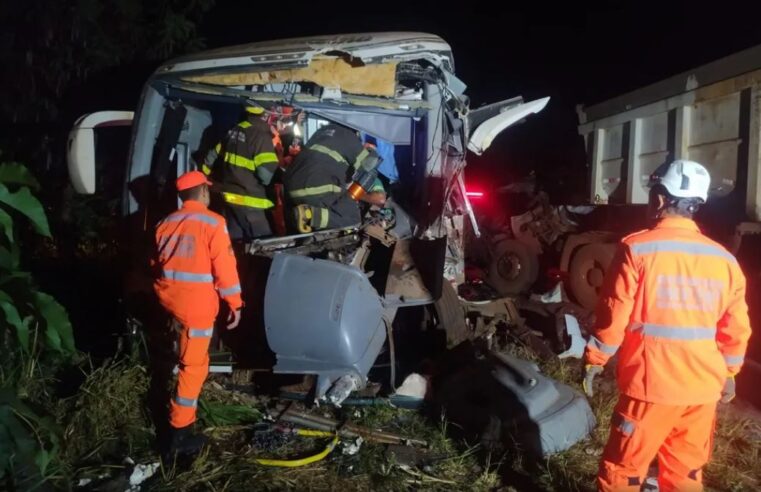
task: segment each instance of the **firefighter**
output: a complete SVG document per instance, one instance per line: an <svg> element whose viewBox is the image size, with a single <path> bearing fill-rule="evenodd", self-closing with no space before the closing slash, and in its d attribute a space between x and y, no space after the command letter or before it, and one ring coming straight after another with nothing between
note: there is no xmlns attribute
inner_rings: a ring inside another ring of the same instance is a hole
<svg viewBox="0 0 761 492"><path fill-rule="evenodd" d="M156 234L158 278L153 285L160 302L172 319L172 326L179 338L179 371L175 393L170 402L169 415L170 431L169 454L195 454L203 445L206 439L192 432L199 395L208 373L209 360L208 349L219 307L219 297L223 299L229 308L227 329L235 329L240 321L242 304L240 286L235 260L224 217L207 210L210 199L209 182L202 172L192 171L179 177L175 184L183 203L182 208L169 215L158 224Z"/></svg>
<svg viewBox="0 0 761 492"><path fill-rule="evenodd" d="M295 157L301 151L300 134L300 126L303 122L305 116L303 112L294 113L294 108L286 106L277 107L277 112L271 115L268 122L271 130L273 145L278 158L280 167L284 169L290 165ZM284 144L288 144L287 148Z"/></svg>
<svg viewBox="0 0 761 492"><path fill-rule="evenodd" d="M225 212L230 230L230 235L233 240L248 240L253 238L270 236L272 233L267 213L274 205L268 196L267 189L278 166L278 159L273 143L273 139L265 109L259 105L248 104L245 108L245 117L236 126L229 130L224 140L208 152L201 167L204 173L211 176L220 189L225 203Z"/></svg>
<svg viewBox="0 0 761 492"><path fill-rule="evenodd" d="M598 476L598 490L639 491L651 461L658 456L658 484L662 491L683 491L702 490L702 468L710 459L717 401L728 403L735 397L735 377L741 369L751 330L745 298L745 279L736 259L724 248L701 233L692 216L707 199L710 177L706 169L694 161L678 160L658 168L651 178L648 210L655 223L654 227L623 238L606 277L596 314L596 325L585 351L584 390L592 397L594 379L613 355L618 353L617 378L620 397L613 414L610 437L603 453Z"/></svg>
<svg viewBox="0 0 761 492"><path fill-rule="evenodd" d="M362 167L362 163L373 154L374 150L364 147L358 134L349 128L336 124L329 124L319 129L309 140L305 147L285 170L283 179L287 201L292 208L295 227L299 232L305 233L314 230L347 227L359 224L361 220L359 205L348 193L349 186L356 171ZM362 200L368 203L381 206L385 203L385 193L379 180L375 179L371 188Z"/></svg>

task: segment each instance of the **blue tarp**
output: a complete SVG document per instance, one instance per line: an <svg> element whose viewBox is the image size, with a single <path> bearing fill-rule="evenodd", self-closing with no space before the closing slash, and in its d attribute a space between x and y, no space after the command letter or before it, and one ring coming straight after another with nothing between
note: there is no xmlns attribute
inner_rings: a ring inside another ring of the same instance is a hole
<svg viewBox="0 0 761 492"><path fill-rule="evenodd" d="M394 145L388 142L361 132L361 136L364 143L370 143L375 145L378 153L382 159L382 161L378 168L378 172L386 177L392 183L398 181L399 176L394 155Z"/></svg>

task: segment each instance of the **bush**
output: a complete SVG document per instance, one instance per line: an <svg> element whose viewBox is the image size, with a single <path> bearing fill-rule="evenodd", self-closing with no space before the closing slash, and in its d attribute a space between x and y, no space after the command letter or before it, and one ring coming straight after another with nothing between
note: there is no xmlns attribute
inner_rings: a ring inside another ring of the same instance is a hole
<svg viewBox="0 0 761 492"><path fill-rule="evenodd" d="M50 237L48 222L42 205L31 191L39 189L39 184L24 166L16 163L0 163L0 346L4 355L0 363L0 479L11 487L27 487L45 480L55 473L61 434L51 415L45 411L42 403L49 400L47 382L61 364L71 362L76 354L72 329L66 310L52 297L38 289L31 275L20 268L21 233L16 224L20 217L39 235Z"/></svg>

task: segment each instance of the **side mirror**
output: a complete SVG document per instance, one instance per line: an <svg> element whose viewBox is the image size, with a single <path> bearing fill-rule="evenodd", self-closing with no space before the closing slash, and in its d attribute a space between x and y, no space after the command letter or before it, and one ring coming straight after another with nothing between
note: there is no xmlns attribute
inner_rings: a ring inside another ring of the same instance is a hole
<svg viewBox="0 0 761 492"><path fill-rule="evenodd" d="M131 126L134 116L134 112L128 111L102 111L82 116L76 121L68 136L67 151L67 160L70 179L74 188L78 193L87 194L92 194L96 192L96 137L95 130L99 128L119 126Z"/></svg>

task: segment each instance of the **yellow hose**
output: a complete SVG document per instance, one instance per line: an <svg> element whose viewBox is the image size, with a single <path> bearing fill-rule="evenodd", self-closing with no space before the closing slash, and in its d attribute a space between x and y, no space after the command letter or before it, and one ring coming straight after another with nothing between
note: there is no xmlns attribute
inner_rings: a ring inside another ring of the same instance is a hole
<svg viewBox="0 0 761 492"><path fill-rule="evenodd" d="M336 433L329 431L325 431L306 429L296 429L296 434L300 436L307 437L334 437Z"/></svg>
<svg viewBox="0 0 761 492"><path fill-rule="evenodd" d="M270 459L256 459L255 461L259 464L266 466L289 467L298 467L307 465L319 461L323 459L332 452L338 442L338 435L333 433L322 431L315 431L303 429L299 429L296 434L311 437L320 437L333 436L332 441L328 444L324 450L317 454L299 459L292 460Z"/></svg>

